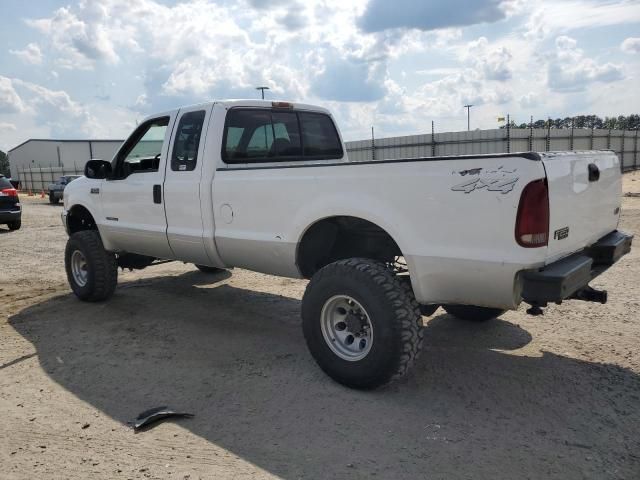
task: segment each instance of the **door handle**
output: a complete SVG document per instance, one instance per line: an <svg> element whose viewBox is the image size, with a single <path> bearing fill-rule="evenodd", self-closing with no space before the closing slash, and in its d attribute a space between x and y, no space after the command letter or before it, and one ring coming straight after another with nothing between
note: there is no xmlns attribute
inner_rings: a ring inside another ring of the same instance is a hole
<svg viewBox="0 0 640 480"><path fill-rule="evenodd" d="M592 163L588 165L588 178L590 182L598 181L600 177L600 173L599 169L596 164Z"/></svg>
<svg viewBox="0 0 640 480"><path fill-rule="evenodd" d="M162 202L162 196L161 185L154 185L153 188L153 199L154 203L159 204L163 203Z"/></svg>

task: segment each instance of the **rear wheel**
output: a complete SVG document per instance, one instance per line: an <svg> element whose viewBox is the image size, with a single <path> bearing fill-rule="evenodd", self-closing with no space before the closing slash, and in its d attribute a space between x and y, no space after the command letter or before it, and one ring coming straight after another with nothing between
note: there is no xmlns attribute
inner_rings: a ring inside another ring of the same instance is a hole
<svg viewBox="0 0 640 480"><path fill-rule="evenodd" d="M339 383L352 388L370 389L382 386L404 375L410 368L419 354L422 342L421 317L419 307L411 291L405 288L400 280L383 263L361 258L353 258L332 263L318 271L307 286L302 303L303 332L310 352L322 370Z"/></svg>
<svg viewBox="0 0 640 480"><path fill-rule="evenodd" d="M221 268L207 266L203 265L195 265L201 272L211 274L221 272L225 270Z"/></svg>
<svg viewBox="0 0 640 480"><path fill-rule="evenodd" d="M74 233L69 238L65 251L65 264L68 281L75 295L82 300L94 302L104 300L112 296L117 284L117 263L115 255L105 250L98 232L93 230L87 230Z"/></svg>
<svg viewBox="0 0 640 480"><path fill-rule="evenodd" d="M17 230L21 228L21 220L15 220L17 221L9 222L7 225L10 230L13 231Z"/></svg>
<svg viewBox="0 0 640 480"><path fill-rule="evenodd" d="M497 318L505 312L504 310L485 307L461 305L443 305L443 307L447 313L459 319L465 320L467 321L482 322Z"/></svg>
<svg viewBox="0 0 640 480"><path fill-rule="evenodd" d="M60 201L59 200L51 190L49 193L49 202L52 204L56 204Z"/></svg>

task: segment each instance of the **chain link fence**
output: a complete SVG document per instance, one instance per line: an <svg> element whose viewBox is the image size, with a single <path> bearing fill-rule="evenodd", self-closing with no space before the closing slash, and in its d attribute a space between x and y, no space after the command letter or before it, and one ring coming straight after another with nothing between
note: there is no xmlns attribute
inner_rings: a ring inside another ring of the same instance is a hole
<svg viewBox="0 0 640 480"><path fill-rule="evenodd" d="M48 192L48 184L55 182L59 177L69 175L84 175L84 165L80 166L75 165L71 168L62 166L38 167L34 167L18 169L18 175L20 190L28 192L35 193Z"/></svg>

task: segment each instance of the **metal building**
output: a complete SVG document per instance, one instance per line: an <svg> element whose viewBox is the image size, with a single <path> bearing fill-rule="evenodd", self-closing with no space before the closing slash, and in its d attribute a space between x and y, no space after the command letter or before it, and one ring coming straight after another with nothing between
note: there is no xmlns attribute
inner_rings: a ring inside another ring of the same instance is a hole
<svg viewBox="0 0 640 480"><path fill-rule="evenodd" d="M29 181L29 176L38 176L40 180L50 180L56 176L68 174L82 174L86 162L91 158L110 160L124 140L68 140L30 139L8 151L11 175L12 179L19 179L24 184Z"/></svg>

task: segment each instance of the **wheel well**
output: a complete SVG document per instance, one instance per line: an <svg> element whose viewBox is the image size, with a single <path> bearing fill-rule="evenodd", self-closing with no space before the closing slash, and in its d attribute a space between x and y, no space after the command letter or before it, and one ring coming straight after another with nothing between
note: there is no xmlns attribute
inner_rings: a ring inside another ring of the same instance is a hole
<svg viewBox="0 0 640 480"><path fill-rule="evenodd" d="M397 256L402 256L400 249L391 236L382 228L371 222L360 218L348 216L336 216L323 219L312 225L305 233L298 247L297 258L297 265L302 275L306 278L311 278L316 271L329 264L342 259L357 257L363 257L392 263Z"/></svg>
<svg viewBox="0 0 640 480"><path fill-rule="evenodd" d="M80 205L76 205L71 208L68 214L67 219L68 228L70 234L84 230L97 230L96 222L95 221L88 209Z"/></svg>

